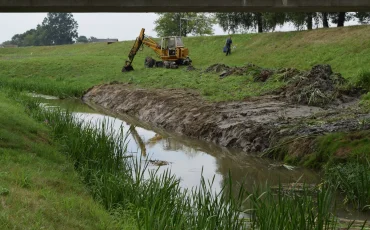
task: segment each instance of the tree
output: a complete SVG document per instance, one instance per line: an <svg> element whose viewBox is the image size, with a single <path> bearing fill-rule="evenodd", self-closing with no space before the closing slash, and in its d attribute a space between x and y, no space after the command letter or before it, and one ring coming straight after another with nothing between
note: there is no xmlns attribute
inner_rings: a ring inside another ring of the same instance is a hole
<svg viewBox="0 0 370 230"><path fill-rule="evenodd" d="M46 31L41 25L37 25L36 29L33 29L29 30L22 34L17 34L12 37L11 42L13 45L24 46L39 46L44 45L47 43L46 40Z"/></svg>
<svg viewBox="0 0 370 230"><path fill-rule="evenodd" d="M77 28L78 30L78 23L74 19L72 13L48 13L42 24L42 25L46 31L46 41L48 45L55 45L70 44L74 43L74 39L78 38Z"/></svg>
<svg viewBox="0 0 370 230"><path fill-rule="evenodd" d="M364 24L369 24L370 22L370 12L357 12L356 14L355 12L355 17L358 19L359 23Z"/></svg>
<svg viewBox="0 0 370 230"><path fill-rule="evenodd" d="M327 12L323 12L321 13L323 25L324 28L329 28L329 14Z"/></svg>
<svg viewBox="0 0 370 230"><path fill-rule="evenodd" d="M88 43L89 41L90 43L96 41L97 39L97 38L92 36L88 39Z"/></svg>
<svg viewBox="0 0 370 230"><path fill-rule="evenodd" d="M213 35L213 28L214 20L212 16L208 14L202 13L188 13L156 13L160 16L155 22L155 30L160 37L169 36L177 36L179 35L185 37L189 34L196 35Z"/></svg>
<svg viewBox="0 0 370 230"><path fill-rule="evenodd" d="M50 45L69 44L73 43L73 39L77 38L77 30L78 26L76 21L73 18L73 14L63 13L49 13L45 18L42 24L37 25L36 29L31 29L27 31L22 34L17 34L13 36L11 40L11 44L21 46L35 46Z"/></svg>
<svg viewBox="0 0 370 230"><path fill-rule="evenodd" d="M4 41L1 45L5 46L12 45L12 43L9 39L9 41Z"/></svg>
<svg viewBox="0 0 370 230"><path fill-rule="evenodd" d="M331 18L331 22L338 25L336 26L338 27L343 27L346 21L349 21L353 19L354 15L353 13L345 12L338 12L336 13L330 13L329 16Z"/></svg>
<svg viewBox="0 0 370 230"><path fill-rule="evenodd" d="M77 38L77 42L82 43L88 43L89 42L86 36L80 36Z"/></svg>
<svg viewBox="0 0 370 230"><path fill-rule="evenodd" d="M287 19L287 17L286 13L270 13L266 12L261 14L262 24L263 28L261 28L262 30L267 32L269 31L273 31L275 30L277 26L283 26L285 23Z"/></svg>
<svg viewBox="0 0 370 230"><path fill-rule="evenodd" d="M287 21L291 22L296 28L298 30L302 30L305 26L308 30L312 30L313 28L313 21L314 21L316 26L318 26L320 19L320 17L318 13L312 12L293 12L291 13L287 13Z"/></svg>
<svg viewBox="0 0 370 230"><path fill-rule="evenodd" d="M218 23L224 31L228 31L234 33L238 31L242 31L243 32L252 30L256 30L260 33L270 31L274 31L277 25L284 25L286 18L285 13L262 13L240 12L235 12L231 13L216 13L215 17L216 17Z"/></svg>

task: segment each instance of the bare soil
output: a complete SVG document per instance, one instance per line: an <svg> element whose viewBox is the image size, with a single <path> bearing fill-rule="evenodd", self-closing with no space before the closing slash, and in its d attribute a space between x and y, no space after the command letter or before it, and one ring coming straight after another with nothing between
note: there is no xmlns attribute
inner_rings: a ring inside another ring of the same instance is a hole
<svg viewBox="0 0 370 230"><path fill-rule="evenodd" d="M142 121L163 129L183 135L211 142L226 147L241 149L246 152L259 152L267 149L283 138L289 136L321 135L330 132L358 130L370 128L369 123L359 124L360 119L369 119L369 114L361 114L357 106L357 99L353 97L342 95L347 100L336 101L325 101L325 107L307 105L307 100L301 103L287 94L285 88L273 95L267 95L247 99L243 101L213 103L206 101L199 95L191 90L169 89L141 89L135 88L128 84L112 83L93 87L84 95L83 100L96 104L116 113L125 114L135 117ZM322 89L329 89L319 91L324 94L328 92L332 93L336 92L330 83L332 74L320 74L324 78L319 85L311 79L314 71L328 71L328 68L317 68L304 75L308 83L302 86L306 87L311 83ZM289 84L286 89L299 91L302 87L293 88ZM341 98L335 93L337 99Z"/></svg>

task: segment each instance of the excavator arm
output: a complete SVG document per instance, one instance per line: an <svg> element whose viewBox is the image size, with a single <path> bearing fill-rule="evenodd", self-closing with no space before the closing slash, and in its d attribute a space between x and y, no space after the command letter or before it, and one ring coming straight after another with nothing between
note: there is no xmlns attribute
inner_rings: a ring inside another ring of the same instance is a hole
<svg viewBox="0 0 370 230"><path fill-rule="evenodd" d="M161 54L161 46L152 39L150 37L146 37L145 34L145 30L143 27L139 35L136 39L134 44L129 53L128 58L123 69L122 68L122 72L126 71L130 71L133 70L132 63L134 59L134 58L142 45L144 44L152 49L160 56Z"/></svg>

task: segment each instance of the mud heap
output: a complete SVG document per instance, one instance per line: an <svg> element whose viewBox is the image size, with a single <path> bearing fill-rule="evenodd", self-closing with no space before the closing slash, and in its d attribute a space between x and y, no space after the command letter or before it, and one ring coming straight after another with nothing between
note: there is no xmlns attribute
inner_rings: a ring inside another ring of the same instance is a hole
<svg viewBox="0 0 370 230"><path fill-rule="evenodd" d="M222 78L233 75L252 75L255 82L265 82L274 75L278 81L286 82L286 85L278 91L283 98L292 103L306 105L324 106L344 96L339 92L338 87L344 84L346 81L339 73L333 73L330 65L316 65L309 71L302 71L292 68L287 68L276 70L267 69L250 64L240 67L230 67L223 64L214 64L206 69L205 72L210 73L219 73L220 77Z"/></svg>
<svg viewBox="0 0 370 230"><path fill-rule="evenodd" d="M293 69L280 70L276 72L281 74L280 77L288 84L283 88L283 92L281 95L285 97L289 102L299 104L321 106L325 105L332 102L337 99L341 98L343 96L339 91L339 86L343 85L347 81L339 74L333 73L330 65L315 65L310 71L306 72L302 72L298 70Z"/></svg>

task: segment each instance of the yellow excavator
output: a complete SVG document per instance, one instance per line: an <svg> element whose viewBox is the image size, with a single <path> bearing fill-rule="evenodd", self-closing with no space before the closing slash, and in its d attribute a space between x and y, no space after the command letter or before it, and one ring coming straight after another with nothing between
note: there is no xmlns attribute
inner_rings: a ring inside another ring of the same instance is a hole
<svg viewBox="0 0 370 230"><path fill-rule="evenodd" d="M155 53L160 57L162 61L156 61L148 56L145 60L145 65L148 67L155 67L177 68L178 65L190 65L192 61L189 57L189 52L188 48L185 48L180 36L175 36L165 37L161 38L161 44L159 44L150 37L145 35L145 30L143 27L133 46L131 49L124 67L122 68L122 72L132 71L133 69L132 63L137 52L145 45L154 50Z"/></svg>

